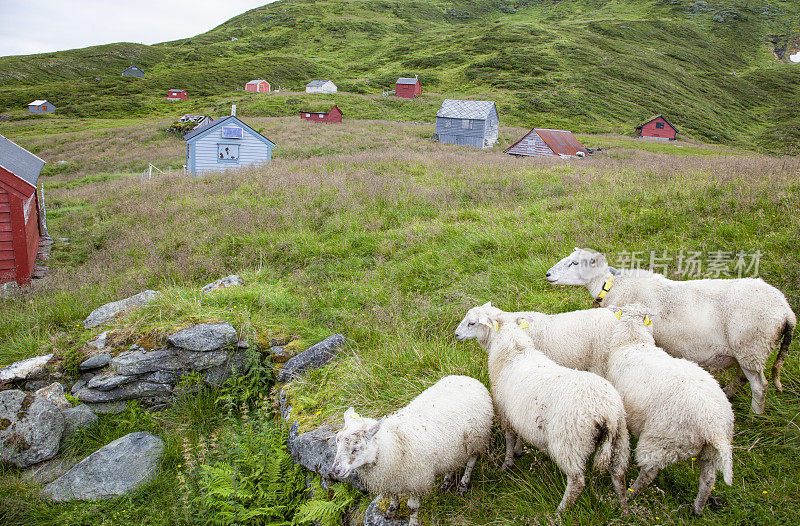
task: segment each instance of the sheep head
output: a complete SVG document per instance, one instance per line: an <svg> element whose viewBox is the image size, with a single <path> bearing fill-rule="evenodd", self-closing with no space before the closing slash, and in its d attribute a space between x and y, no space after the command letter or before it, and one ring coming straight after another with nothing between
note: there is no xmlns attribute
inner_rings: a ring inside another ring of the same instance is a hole
<svg viewBox="0 0 800 526"><path fill-rule="evenodd" d="M608 264L606 258L603 254L587 249L575 248L573 252L568 256L562 259L547 271L546 276L547 281L554 285L564 285L583 286L589 283L594 279L600 276L605 276L608 272Z"/></svg>
<svg viewBox="0 0 800 526"><path fill-rule="evenodd" d="M490 301L483 305L477 306L469 310L456 329L455 334L456 338L461 341L476 338L480 341L484 341L491 330L495 328L497 317L504 312L493 306Z"/></svg>
<svg viewBox="0 0 800 526"><path fill-rule="evenodd" d="M343 479L360 467L373 464L377 460L378 448L375 436L383 423L384 419L378 420L359 416L351 406L344 414L344 426L336 435L336 452L332 468L332 474L338 478Z"/></svg>
<svg viewBox="0 0 800 526"><path fill-rule="evenodd" d="M622 307L614 306L608 306L607 309L614 313L616 317L621 321L616 325L612 334L614 339L619 342L642 341L654 344L653 333L653 321L658 315L641 304L636 303L626 305Z"/></svg>

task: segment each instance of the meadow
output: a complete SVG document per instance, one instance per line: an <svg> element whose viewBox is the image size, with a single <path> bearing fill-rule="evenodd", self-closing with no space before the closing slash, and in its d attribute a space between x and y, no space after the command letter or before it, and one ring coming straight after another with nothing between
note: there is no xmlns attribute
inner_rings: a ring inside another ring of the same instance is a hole
<svg viewBox="0 0 800 526"><path fill-rule="evenodd" d="M800 306L800 222L800 160L686 142L662 143L608 135L581 135L585 146L605 148L588 159L512 158L501 151L527 130L501 127L500 146L482 151L431 143L432 125L368 120L321 126L286 117L244 119L279 145L270 165L192 180L175 172L143 181L139 174L148 160L161 167L183 165L184 142L163 132L170 122L144 119L119 122L88 119L53 119L39 129L26 120L3 123L1 132L50 161L44 182L50 234L56 239L48 276L20 295L0 298L0 365L54 350L68 372L82 356L81 345L101 329L83 330L81 321L97 305L152 287L165 293L158 301L113 323L124 336L121 348L143 337L157 340L189 322L226 319L259 350L279 340L301 349L335 332L347 335L350 346L329 366L291 384L289 391L302 431L339 420L348 405L373 418L398 408L445 374L469 374L487 383L486 358L476 342L456 342L452 332L468 308L490 300L504 310L559 312L589 307L591 299L583 289L551 287L544 279L546 269L577 246L595 248L618 260L623 253L760 252L759 275L783 291L796 312ZM670 467L623 513L615 501L608 476L593 474L575 507L559 518L554 513L566 480L544 454L528 450L510 473L501 473L502 451L499 429L492 449L477 465L467 497L437 493L424 501L421 515L426 524L790 524L799 522L797 468L800 464L800 362L797 342L791 346L783 374L784 393L768 390L765 416L750 415L748 388L732 398L736 418L734 486L717 485L703 518L692 518L688 505L696 492L698 472L691 463ZM264 459L259 444L281 442L273 423L256 429L273 407L263 379L222 392L190 388L172 409L150 414L132 405L123 415L110 415L67 446L77 456L132 430L152 429L168 443L160 476L133 495L96 503L48 504L11 468L0 468L0 516L6 524L208 524L225 515L209 502L213 487L196 466L214 457L241 474ZM196 288L232 272L242 275L247 285L204 297ZM332 502L346 497L356 523L370 498L331 491ZM248 405L234 414L227 402L244 388ZM281 463L287 486L297 486L298 474Z"/></svg>

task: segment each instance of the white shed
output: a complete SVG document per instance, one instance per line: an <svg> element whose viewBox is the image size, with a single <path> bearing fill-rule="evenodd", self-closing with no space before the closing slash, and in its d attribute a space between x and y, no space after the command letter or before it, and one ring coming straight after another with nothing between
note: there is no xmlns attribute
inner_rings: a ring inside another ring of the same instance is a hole
<svg viewBox="0 0 800 526"><path fill-rule="evenodd" d="M205 172L219 171L268 162L271 160L271 151L276 145L233 115L219 118L204 126L200 126L183 137L187 141L186 166L187 170L193 175L200 175Z"/></svg>
<svg viewBox="0 0 800 526"><path fill-rule="evenodd" d="M337 93L337 87L332 81L326 80L314 80L306 85L306 93Z"/></svg>
<svg viewBox="0 0 800 526"><path fill-rule="evenodd" d="M28 104L28 109L30 113L49 113L54 112L56 108L53 104L46 100L35 100Z"/></svg>

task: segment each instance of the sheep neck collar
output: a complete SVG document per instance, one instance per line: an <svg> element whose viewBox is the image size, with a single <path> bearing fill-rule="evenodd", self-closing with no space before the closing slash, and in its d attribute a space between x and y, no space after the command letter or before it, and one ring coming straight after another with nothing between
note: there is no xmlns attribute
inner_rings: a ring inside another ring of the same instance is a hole
<svg viewBox="0 0 800 526"><path fill-rule="evenodd" d="M613 284L614 280L614 274L609 274L601 288L601 290L598 295L594 299L594 303L596 307L600 307L604 298L610 290Z"/></svg>

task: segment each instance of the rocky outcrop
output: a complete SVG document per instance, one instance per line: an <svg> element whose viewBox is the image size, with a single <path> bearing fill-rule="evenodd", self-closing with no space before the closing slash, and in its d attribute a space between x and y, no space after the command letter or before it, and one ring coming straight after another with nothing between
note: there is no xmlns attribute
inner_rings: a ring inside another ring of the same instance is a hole
<svg viewBox="0 0 800 526"><path fill-rule="evenodd" d="M61 411L47 398L18 390L7 390L0 392L0 461L11 463L19 467L26 467L54 457L58 452L60 441L64 426L64 417Z"/></svg>
<svg viewBox="0 0 800 526"><path fill-rule="evenodd" d="M235 330L230 323L224 322L225 323L205 324L199 324L170 335L166 341L173 346L192 351L207 351L225 348L236 343L238 338Z"/></svg>
<svg viewBox="0 0 800 526"><path fill-rule="evenodd" d="M84 327L87 329L109 322L116 316L121 313L131 309L140 307L148 303L158 297L162 293L152 290L146 290L133 296L117 301L106 304L92 311L84 321Z"/></svg>
<svg viewBox="0 0 800 526"><path fill-rule="evenodd" d="M53 353L48 355L40 356L16 362L4 368L0 369L0 382L18 382L40 378L46 374L46 365L53 357Z"/></svg>
<svg viewBox="0 0 800 526"><path fill-rule="evenodd" d="M244 281L240 276L236 275L230 275L223 278L203 286L200 290L205 293L210 293L222 288L244 285Z"/></svg>
<svg viewBox="0 0 800 526"><path fill-rule="evenodd" d="M154 476L159 468L159 462L165 446L161 439L147 432L135 432L124 436L101 448L84 459L60 477L42 489L42 494L55 501L84 500L108 498L124 494L134 489Z"/></svg>
<svg viewBox="0 0 800 526"><path fill-rule="evenodd" d="M327 364L336 354L339 348L343 347L346 343L345 337L340 334L336 334L329 337L290 359L283 366L277 378L278 382L285 382L303 374L306 370L318 368Z"/></svg>

